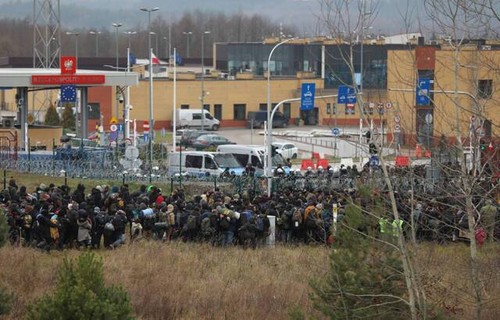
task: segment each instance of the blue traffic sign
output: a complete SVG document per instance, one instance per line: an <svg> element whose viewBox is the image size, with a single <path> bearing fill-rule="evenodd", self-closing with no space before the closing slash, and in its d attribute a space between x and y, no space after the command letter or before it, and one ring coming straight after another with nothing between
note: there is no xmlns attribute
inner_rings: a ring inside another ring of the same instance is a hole
<svg viewBox="0 0 500 320"><path fill-rule="evenodd" d="M353 87L347 86L339 86L338 91L338 97L337 102L340 104L345 104L350 103L352 104L357 102L355 91Z"/></svg>
<svg viewBox="0 0 500 320"><path fill-rule="evenodd" d="M430 89L430 79L423 78L419 78L418 81L416 91L416 104L419 105L430 105L430 95L429 97Z"/></svg>
<svg viewBox="0 0 500 320"><path fill-rule="evenodd" d="M117 124L117 131L121 133L122 131L123 133L123 129L124 127L122 123L118 123L120 124Z"/></svg>
<svg viewBox="0 0 500 320"><path fill-rule="evenodd" d="M338 128L332 128L331 131L334 136L338 136L340 133L340 129Z"/></svg>
<svg viewBox="0 0 500 320"><path fill-rule="evenodd" d="M369 161L370 165L370 166L375 167L379 166L379 158L377 156L373 155L373 157L372 155Z"/></svg>
<svg viewBox="0 0 500 320"><path fill-rule="evenodd" d="M304 83L302 84L301 97L301 105L300 110L306 111L315 109L314 108L315 87L315 83Z"/></svg>

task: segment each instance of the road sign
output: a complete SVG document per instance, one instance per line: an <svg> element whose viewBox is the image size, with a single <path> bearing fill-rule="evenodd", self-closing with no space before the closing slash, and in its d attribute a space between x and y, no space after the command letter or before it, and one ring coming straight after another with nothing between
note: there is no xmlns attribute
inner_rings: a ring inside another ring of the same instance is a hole
<svg viewBox="0 0 500 320"><path fill-rule="evenodd" d="M401 130L400 124L398 123L394 125L394 132L400 132Z"/></svg>
<svg viewBox="0 0 500 320"><path fill-rule="evenodd" d="M110 131L112 132L116 132L118 130L118 126L116 124L112 124L111 126L110 124Z"/></svg>
<svg viewBox="0 0 500 320"><path fill-rule="evenodd" d="M401 118L400 117L399 115L395 115L394 118L394 122L396 123L400 123Z"/></svg>
<svg viewBox="0 0 500 320"><path fill-rule="evenodd" d="M370 165L370 166L375 167L379 165L379 158L377 156L373 155L374 156L371 156L369 161Z"/></svg>
<svg viewBox="0 0 500 320"><path fill-rule="evenodd" d="M347 103L346 106L348 114L354 114L355 112L355 104L353 103Z"/></svg>
<svg viewBox="0 0 500 320"><path fill-rule="evenodd" d="M338 128L332 128L331 131L334 136L338 136L340 133L340 129Z"/></svg>
<svg viewBox="0 0 500 320"><path fill-rule="evenodd" d="M385 108L389 110L390 109L392 108L392 103L391 102L387 102L385 105Z"/></svg>
<svg viewBox="0 0 500 320"><path fill-rule="evenodd" d="M301 97L301 105L300 110L306 111L313 110L314 108L315 85L315 83L304 83L302 84Z"/></svg>
<svg viewBox="0 0 500 320"><path fill-rule="evenodd" d="M416 91L416 104L419 105L430 105L430 99L429 95L430 91L430 79L428 79L422 78L418 80Z"/></svg>
<svg viewBox="0 0 500 320"><path fill-rule="evenodd" d="M425 122L428 124L432 124L433 121L433 117L431 113L429 111L425 116Z"/></svg>
<svg viewBox="0 0 500 320"><path fill-rule="evenodd" d="M339 105L340 103L344 104L351 103L355 104L357 101L355 91L353 87L345 86L339 86L338 91L338 101Z"/></svg>
<svg viewBox="0 0 500 320"><path fill-rule="evenodd" d="M113 116L110 120L110 124L116 124L118 122L116 117Z"/></svg>
<svg viewBox="0 0 500 320"><path fill-rule="evenodd" d="M123 133L124 125L122 123L118 123L120 124L117 124L117 131L121 133L122 131Z"/></svg>

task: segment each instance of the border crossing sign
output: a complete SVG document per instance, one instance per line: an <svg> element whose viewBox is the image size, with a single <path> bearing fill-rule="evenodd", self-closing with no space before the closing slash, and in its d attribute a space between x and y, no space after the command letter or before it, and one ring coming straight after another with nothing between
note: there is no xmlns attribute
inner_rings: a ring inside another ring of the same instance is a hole
<svg viewBox="0 0 500 320"><path fill-rule="evenodd" d="M339 86L338 89L338 103L341 104L347 104L345 103L355 104L357 101L355 91L353 87L347 86Z"/></svg>
<svg viewBox="0 0 500 320"><path fill-rule="evenodd" d="M315 87L315 83L304 83L302 84L301 97L301 105L300 110L306 111L313 110L314 108Z"/></svg>

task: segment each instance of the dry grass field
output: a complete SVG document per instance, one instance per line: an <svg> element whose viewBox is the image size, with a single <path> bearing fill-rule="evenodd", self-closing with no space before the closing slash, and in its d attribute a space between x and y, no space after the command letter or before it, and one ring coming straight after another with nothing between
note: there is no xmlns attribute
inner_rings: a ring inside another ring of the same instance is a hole
<svg viewBox="0 0 500 320"><path fill-rule="evenodd" d="M97 252L104 260L104 274L108 284L121 284L128 292L138 319L288 319L290 311L298 307L307 315L322 316L313 310L309 295L311 291L309 279L324 276L328 269L328 249L324 247L289 247L279 246L254 250L245 250L237 247L225 249L200 244L141 242L111 251L102 250ZM451 319L472 319L473 300L468 279L467 249L464 244L446 246L424 245L419 254L423 268L422 277L429 301L445 311ZM15 306L11 315L5 319L19 319L23 317L25 306L41 296L49 293L54 289L57 270L65 255L76 257L80 251L73 250L62 252L53 251L47 254L36 250L6 246L0 250L0 284L16 294ZM483 292L487 300L484 306L483 319L500 319L500 286L498 269L500 265L497 246L483 248L482 271L484 275Z"/></svg>
<svg viewBox="0 0 500 320"><path fill-rule="evenodd" d="M223 249L197 244L143 242L111 251L97 251L104 259L104 274L109 283L120 284L128 291L137 317L141 319L286 319L293 306L299 306L308 313L312 312L308 296L310 291L308 279L325 273L328 259L328 250L323 247L282 247L245 250L238 248ZM0 249L0 284L14 292L17 298L11 315L6 319L20 319L24 313L25 306L37 298L52 291L55 287L55 279L58 268L65 255L75 256L80 253L76 251L42 253L31 249L7 247Z"/></svg>

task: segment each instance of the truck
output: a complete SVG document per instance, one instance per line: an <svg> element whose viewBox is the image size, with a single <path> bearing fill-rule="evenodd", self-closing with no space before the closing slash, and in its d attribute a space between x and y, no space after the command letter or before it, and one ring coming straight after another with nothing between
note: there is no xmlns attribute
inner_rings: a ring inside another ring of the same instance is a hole
<svg viewBox="0 0 500 320"><path fill-rule="evenodd" d="M220 128L220 123L218 119L214 118L211 113L207 110L199 109L177 109L176 112L176 128L202 128L208 130L216 131ZM204 120L202 120L204 115Z"/></svg>

